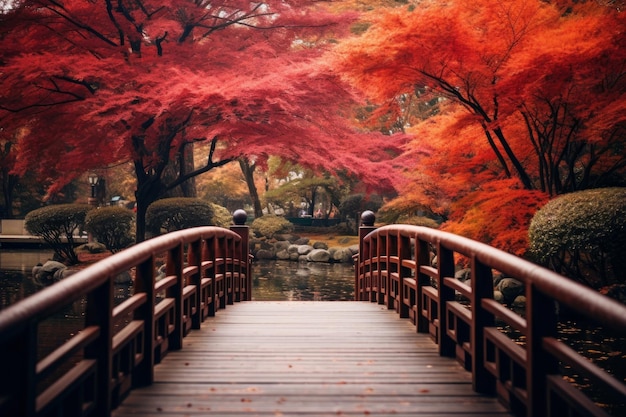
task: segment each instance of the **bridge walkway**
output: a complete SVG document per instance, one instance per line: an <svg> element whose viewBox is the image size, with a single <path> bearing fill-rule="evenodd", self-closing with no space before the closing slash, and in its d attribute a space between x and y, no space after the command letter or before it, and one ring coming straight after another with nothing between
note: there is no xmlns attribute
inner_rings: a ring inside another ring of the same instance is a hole
<svg viewBox="0 0 626 417"><path fill-rule="evenodd" d="M438 356L436 345L427 334L418 334L408 320L400 320L395 312L375 303L360 302L257 302L252 301L229 306L185 338L183 350L170 352L155 369L154 385L133 390L112 415L118 417L143 415L182 416L204 415L235 416L245 415L274 416L300 415L321 416L380 415L433 417L438 416L510 416L496 398L482 396L472 391L471 376L454 359Z"/></svg>

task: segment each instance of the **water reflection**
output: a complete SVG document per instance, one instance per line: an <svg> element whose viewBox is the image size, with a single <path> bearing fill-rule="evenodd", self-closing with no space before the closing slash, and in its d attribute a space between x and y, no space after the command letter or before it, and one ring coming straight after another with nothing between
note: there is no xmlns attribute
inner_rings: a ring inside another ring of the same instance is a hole
<svg viewBox="0 0 626 417"><path fill-rule="evenodd" d="M38 291L41 287L35 284L31 278L32 267L39 263L45 263L47 260L52 259L53 251L3 250L0 253L0 310Z"/></svg>
<svg viewBox="0 0 626 417"><path fill-rule="evenodd" d="M252 263L253 286L252 293L253 300L262 301L285 301L289 300L308 301L333 301L352 300L354 295L354 270L352 264L337 264L302 262L261 260ZM39 262L43 263L47 260L52 258L52 252L40 251L25 251L1 251L0 256L0 310L34 293L42 288L34 283L31 277L31 268ZM129 296L132 290L130 285L115 285L115 299L116 305Z"/></svg>
<svg viewBox="0 0 626 417"><path fill-rule="evenodd" d="M351 264L337 264L302 262L261 260L254 263L252 267L253 286L252 293L253 300L264 301L335 301L353 300L354 294L354 270Z"/></svg>

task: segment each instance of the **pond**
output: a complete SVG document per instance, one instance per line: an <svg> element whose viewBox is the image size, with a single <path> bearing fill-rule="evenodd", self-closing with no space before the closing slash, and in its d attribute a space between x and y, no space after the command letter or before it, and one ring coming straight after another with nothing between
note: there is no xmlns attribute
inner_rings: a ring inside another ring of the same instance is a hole
<svg viewBox="0 0 626 417"><path fill-rule="evenodd" d="M354 268L352 264L278 261L261 260L253 263L252 268L253 285L252 296L253 300L265 301L349 301L354 299Z"/></svg>
<svg viewBox="0 0 626 417"><path fill-rule="evenodd" d="M252 266L253 286L252 294L253 300L262 301L286 301L290 300L307 301L344 301L353 299L354 291L354 270L352 264L336 264L263 260L254 262ZM41 288L34 283L31 278L31 268L39 262L43 263L47 260L52 258L53 253L49 251L41 251L16 250L0 252L0 310L34 293ZM122 298L130 293L128 286L122 286L117 287L116 296Z"/></svg>

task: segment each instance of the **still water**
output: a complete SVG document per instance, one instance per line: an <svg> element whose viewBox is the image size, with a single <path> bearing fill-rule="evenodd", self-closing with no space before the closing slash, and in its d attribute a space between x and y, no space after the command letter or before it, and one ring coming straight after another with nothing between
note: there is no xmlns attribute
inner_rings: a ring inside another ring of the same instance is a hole
<svg viewBox="0 0 626 417"><path fill-rule="evenodd" d="M309 301L337 301L352 300L354 292L354 270L352 264L334 264L262 260L252 264L253 288L253 300L264 301L284 301L288 300ZM31 271L33 266L52 258L52 251L4 250L0 252L0 310L32 294L40 289L31 279ZM130 294L128 286L120 285L116 290L116 297L123 299Z"/></svg>

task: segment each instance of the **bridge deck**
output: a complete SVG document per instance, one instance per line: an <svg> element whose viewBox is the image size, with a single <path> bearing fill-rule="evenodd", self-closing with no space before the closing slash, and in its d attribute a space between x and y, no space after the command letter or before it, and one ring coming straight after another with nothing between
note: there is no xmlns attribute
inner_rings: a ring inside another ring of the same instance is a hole
<svg viewBox="0 0 626 417"><path fill-rule="evenodd" d="M204 323L201 330L191 332L184 340L183 350L170 353L155 369L155 383L149 387L133 390L112 416L118 417L140 415L186 416L207 414L224 416L253 415L281 416L292 415L383 415L428 417L433 416L473 415L508 416L506 410L493 398L480 396L472 391L470 373L466 372L452 359L439 357L435 345L427 335L417 334L408 320L399 320L396 314L379 305L365 302L244 302L219 311L217 316Z"/></svg>

